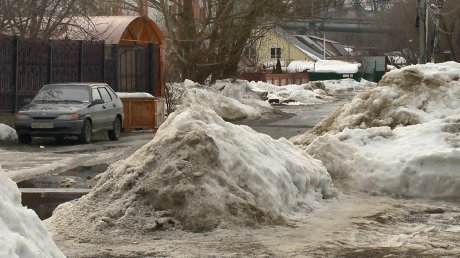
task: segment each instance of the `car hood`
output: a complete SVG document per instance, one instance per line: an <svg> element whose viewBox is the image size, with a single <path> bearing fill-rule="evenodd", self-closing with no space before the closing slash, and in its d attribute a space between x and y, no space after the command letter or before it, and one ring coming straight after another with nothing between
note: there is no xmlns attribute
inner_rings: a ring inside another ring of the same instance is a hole
<svg viewBox="0 0 460 258"><path fill-rule="evenodd" d="M76 113L80 110L88 106L90 104L88 103L31 103L20 109L20 113L29 113L44 112L56 114L57 113Z"/></svg>

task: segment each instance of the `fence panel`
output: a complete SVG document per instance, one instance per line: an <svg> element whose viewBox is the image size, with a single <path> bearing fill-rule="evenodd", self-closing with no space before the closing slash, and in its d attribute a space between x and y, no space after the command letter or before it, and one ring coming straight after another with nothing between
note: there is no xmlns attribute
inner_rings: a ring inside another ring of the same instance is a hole
<svg viewBox="0 0 460 258"><path fill-rule="evenodd" d="M20 107L24 105L24 99L33 97L36 93L48 80L48 68L47 70L49 59L49 46L47 42L36 40L18 38L18 52L17 91L17 106Z"/></svg>
<svg viewBox="0 0 460 258"><path fill-rule="evenodd" d="M79 51L81 43L78 41L63 40L61 41L57 40L52 42L52 66L51 70L53 83L70 82L79 82L81 78L80 77L80 51Z"/></svg>
<svg viewBox="0 0 460 258"><path fill-rule="evenodd" d="M11 112L11 110L14 105L14 100L15 98L13 84L13 38L0 35L0 112Z"/></svg>
<svg viewBox="0 0 460 258"><path fill-rule="evenodd" d="M152 93L156 96L161 96L161 85L160 49L158 45L152 46L143 45L121 46L115 45L105 46L103 41L41 40L26 39L9 36L0 35L0 112L15 112L25 104L24 99L33 97L43 85L50 83L79 82L106 82L117 91L134 92L147 92Z"/></svg>
<svg viewBox="0 0 460 258"><path fill-rule="evenodd" d="M82 68L82 82L100 82L104 81L104 47L100 42L96 42L84 41L82 44L82 63L83 61Z"/></svg>

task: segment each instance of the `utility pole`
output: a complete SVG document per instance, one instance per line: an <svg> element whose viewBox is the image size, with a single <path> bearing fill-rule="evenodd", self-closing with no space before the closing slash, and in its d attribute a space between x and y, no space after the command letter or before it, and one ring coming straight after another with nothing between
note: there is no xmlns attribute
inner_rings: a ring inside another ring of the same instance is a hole
<svg viewBox="0 0 460 258"><path fill-rule="evenodd" d="M418 10L418 18L419 36L419 40L420 44L419 49L419 64L425 64L427 59L426 54L426 24L425 26L427 11L427 4L426 0L418 0L417 8Z"/></svg>
<svg viewBox="0 0 460 258"><path fill-rule="evenodd" d="M323 36L323 59L326 60L326 33L324 33Z"/></svg>
<svg viewBox="0 0 460 258"><path fill-rule="evenodd" d="M435 63L435 54L437 46L438 36L438 32L440 25L441 13L442 7L443 9L444 0L437 0L437 2L435 12L435 17L436 21L434 22L433 39L433 43L431 55L431 62L434 63Z"/></svg>

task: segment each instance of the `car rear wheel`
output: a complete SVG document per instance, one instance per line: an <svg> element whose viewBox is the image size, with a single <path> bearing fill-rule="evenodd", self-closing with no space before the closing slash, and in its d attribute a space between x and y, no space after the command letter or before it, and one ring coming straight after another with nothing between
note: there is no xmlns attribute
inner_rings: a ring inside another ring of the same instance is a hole
<svg viewBox="0 0 460 258"><path fill-rule="evenodd" d="M90 143L92 134L92 126L90 121L89 120L85 120L80 134L79 137L79 142L85 144Z"/></svg>
<svg viewBox="0 0 460 258"><path fill-rule="evenodd" d="M20 144L30 144L32 140L32 137L30 135L24 134L19 134L18 136L18 140Z"/></svg>
<svg viewBox="0 0 460 258"><path fill-rule="evenodd" d="M120 138L121 130L121 122L120 118L117 117L115 120L113 125L113 129L108 131L108 135L110 139L110 140L114 141L119 139Z"/></svg>

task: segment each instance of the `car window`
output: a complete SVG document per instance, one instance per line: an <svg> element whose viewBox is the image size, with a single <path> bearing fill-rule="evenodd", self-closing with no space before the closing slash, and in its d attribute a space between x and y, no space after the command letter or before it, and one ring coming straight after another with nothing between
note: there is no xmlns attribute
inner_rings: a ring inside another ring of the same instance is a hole
<svg viewBox="0 0 460 258"><path fill-rule="evenodd" d="M114 91L109 87L105 88L107 89L112 99L118 99L118 97Z"/></svg>
<svg viewBox="0 0 460 258"><path fill-rule="evenodd" d="M39 93L35 96L34 101L40 101L45 102L54 101L58 102L65 101L90 102L90 94L88 86L74 85L46 85L41 89Z"/></svg>
<svg viewBox="0 0 460 258"><path fill-rule="evenodd" d="M95 88L93 88L92 91L92 97L93 101L98 99L102 99L102 97L100 95L99 91Z"/></svg>
<svg viewBox="0 0 460 258"><path fill-rule="evenodd" d="M106 88L103 88L102 87L98 88L98 89L101 95L103 100L105 101L103 102L108 102L112 101L112 99Z"/></svg>

